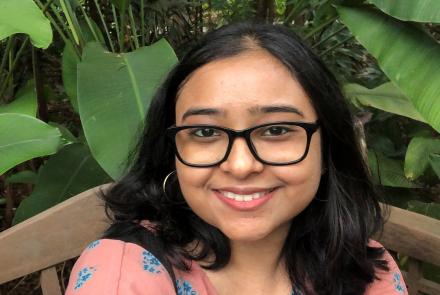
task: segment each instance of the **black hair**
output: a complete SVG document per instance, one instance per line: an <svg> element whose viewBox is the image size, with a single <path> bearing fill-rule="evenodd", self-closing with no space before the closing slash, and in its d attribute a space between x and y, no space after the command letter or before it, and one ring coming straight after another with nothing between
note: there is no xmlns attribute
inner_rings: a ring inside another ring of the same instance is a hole
<svg viewBox="0 0 440 295"><path fill-rule="evenodd" d="M247 22L228 25L207 34L191 49L171 71L158 90L151 103L142 134L129 170L126 175L103 194L107 211L114 222L104 236L113 236L123 228L136 227L139 220L148 220L154 224L155 235L162 241L163 252L172 264L179 269L188 270L185 259L202 260L214 253L215 260L206 268L219 270L229 262L231 252L228 238L221 231L199 218L185 202L176 180L167 182L167 194L161 189L164 178L175 169L175 159L174 148L165 135L165 129L175 123L175 103L180 89L195 70L212 61L235 56L250 50L265 50L285 65L307 93L318 116L321 128L324 165L326 171L322 176L316 196L306 209L294 218L282 250L289 276L294 286L305 293L328 294L363 294L367 285L374 281L376 268L387 269L386 261L381 259L385 249L369 247L369 238L381 229L383 222L382 212L364 159L352 117L337 80L316 55L294 32L284 26ZM198 241L201 251L196 252L186 250L189 243Z"/></svg>

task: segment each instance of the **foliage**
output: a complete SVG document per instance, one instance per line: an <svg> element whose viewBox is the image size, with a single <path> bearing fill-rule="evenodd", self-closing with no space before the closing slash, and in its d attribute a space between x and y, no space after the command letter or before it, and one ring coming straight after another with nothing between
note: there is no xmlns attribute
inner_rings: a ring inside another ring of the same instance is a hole
<svg viewBox="0 0 440 295"><path fill-rule="evenodd" d="M35 3L31 0L4 0L0 2L0 40L1 40L15 33L24 33L30 36L32 44L37 47L43 48L47 48L52 41L52 32L49 21Z"/></svg>
<svg viewBox="0 0 440 295"><path fill-rule="evenodd" d="M123 172L122 168L134 141L137 130L144 120L149 103L157 86L165 75L177 61L172 49L164 39L153 45L141 48L133 52L117 54L108 54L98 43L89 43L84 50L81 62L78 67L78 91L79 112L87 141L95 158L109 175L116 179L120 177Z"/></svg>
<svg viewBox="0 0 440 295"><path fill-rule="evenodd" d="M170 32L169 39L175 42L188 37L189 32L177 33L172 26L185 27L177 21L190 17L183 12L192 8L187 2L159 3L140 1L117 1L109 2L65 0L55 1L22 0L1 2L10 15L2 19L0 49L2 53L0 69L0 175L7 172L3 177L5 183L35 182L35 188L28 192L29 196L20 203L14 218L14 223L21 221L54 205L68 197L94 186L110 181L107 172L116 180L122 173L123 163L130 149L138 127L142 123L154 90L176 61L176 55L166 40L161 38L165 33ZM41 71L39 66L46 54L58 60L58 80L50 85L63 98L54 102L45 91L48 87L49 74ZM56 32L54 41L48 51L39 51L29 46L28 37L15 33L28 33L35 47L47 47L53 37L49 22ZM51 113L51 108L65 107L72 119L63 122L63 118ZM24 73L18 72L19 64L30 59L33 67ZM37 174L37 180L21 176L23 168ZM17 14L21 5L31 12L25 15ZM94 175L70 175L85 170ZM171 15L176 23L170 25L168 19ZM81 163L85 165L72 170L75 165ZM109 54L108 50L121 52ZM44 25L50 30L41 30ZM67 186L60 187L65 182ZM21 30L10 29L17 27Z"/></svg>
<svg viewBox="0 0 440 295"><path fill-rule="evenodd" d="M435 0L403 0L398 2L390 0L202 0L155 0L1 0L0 7L0 215L5 227L12 225L13 204L18 205L13 223L18 223L88 188L119 178L124 172L124 161L147 110L150 99L160 81L181 55L205 32L234 21L256 19L283 24L301 35L332 70L343 86L356 118L362 123L368 150L370 171L386 202L410 210L436 218L440 217L440 67L440 3Z"/></svg>

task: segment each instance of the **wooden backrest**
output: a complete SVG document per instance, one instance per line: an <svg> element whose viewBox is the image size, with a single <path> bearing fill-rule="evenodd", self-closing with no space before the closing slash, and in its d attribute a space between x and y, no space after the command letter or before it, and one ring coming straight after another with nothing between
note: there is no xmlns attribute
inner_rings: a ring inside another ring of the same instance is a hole
<svg viewBox="0 0 440 295"><path fill-rule="evenodd" d="M109 222L105 215L102 202L96 195L98 188L93 188L73 197L39 214L0 233L0 280L0 284L49 267L77 256L89 243L101 235L104 229L108 226ZM106 188L105 184L99 188Z"/></svg>
<svg viewBox="0 0 440 295"><path fill-rule="evenodd" d="M386 249L398 252L400 256L408 256L408 271L403 273L411 295L425 294L440 295L440 284L427 280L423 277L422 262L428 262L440 267L440 221L417 213L390 206L390 216L386 223L382 234L376 238L381 242Z"/></svg>
<svg viewBox="0 0 440 295"><path fill-rule="evenodd" d="M64 202L5 231L0 233L0 275L0 284L43 269L41 277L41 286L45 295L61 294L59 287L54 282L58 279L55 271L50 267L61 262L78 256L89 243L99 237L109 224L109 220L105 216L102 202L96 195L98 189L104 189L109 185L105 185L84 192L71 198ZM375 237L388 249L397 252L401 255L409 256L409 270L405 274L411 295L417 294L421 291L427 294L440 294L440 285L423 278L421 270L421 262L427 262L440 266L440 221L415 213L390 206L390 215L381 236Z"/></svg>

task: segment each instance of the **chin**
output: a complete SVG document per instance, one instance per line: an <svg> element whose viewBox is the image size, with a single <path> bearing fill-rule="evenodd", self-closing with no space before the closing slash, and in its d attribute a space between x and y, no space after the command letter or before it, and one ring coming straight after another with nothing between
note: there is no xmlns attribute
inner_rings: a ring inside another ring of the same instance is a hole
<svg viewBox="0 0 440 295"><path fill-rule="evenodd" d="M249 228L237 231L236 229L229 230L225 229L225 230L220 229L231 241L252 242L259 241L264 239L270 235L272 231L266 228L264 229L250 228Z"/></svg>

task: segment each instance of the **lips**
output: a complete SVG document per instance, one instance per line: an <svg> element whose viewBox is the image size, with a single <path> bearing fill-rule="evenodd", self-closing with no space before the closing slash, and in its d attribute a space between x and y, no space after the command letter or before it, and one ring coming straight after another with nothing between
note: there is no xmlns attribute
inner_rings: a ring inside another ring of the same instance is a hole
<svg viewBox="0 0 440 295"><path fill-rule="evenodd" d="M241 211L249 211L258 209L262 206L272 198L277 188L264 189L260 188L222 188L214 190L214 193L217 197L219 199L230 208Z"/></svg>
<svg viewBox="0 0 440 295"><path fill-rule="evenodd" d="M235 193L230 191L222 190L218 190L218 192L228 199L230 199L241 202L246 202L261 198L268 194L269 193L275 189L269 189L267 190L246 194L242 193Z"/></svg>

